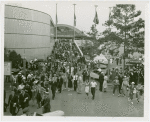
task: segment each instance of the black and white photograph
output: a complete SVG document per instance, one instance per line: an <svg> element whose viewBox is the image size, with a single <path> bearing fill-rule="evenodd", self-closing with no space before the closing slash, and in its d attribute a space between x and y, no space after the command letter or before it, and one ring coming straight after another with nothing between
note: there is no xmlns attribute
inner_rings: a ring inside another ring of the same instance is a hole
<svg viewBox="0 0 150 122"><path fill-rule="evenodd" d="M3 10L4 8L3 19L4 25L2 53L3 70L1 70L2 77L1 78L1 94L2 92L1 116L20 116L24 117L33 116L62 117L133 117L144 118L147 112L144 111L146 106L145 102L149 100L146 96L146 89L148 90L149 80L145 78L147 63L146 64L145 58L147 57L145 49L147 45L145 34L146 32L145 26L146 20L146 6L150 3L145 1L117 2L119 1L3 1Z"/></svg>

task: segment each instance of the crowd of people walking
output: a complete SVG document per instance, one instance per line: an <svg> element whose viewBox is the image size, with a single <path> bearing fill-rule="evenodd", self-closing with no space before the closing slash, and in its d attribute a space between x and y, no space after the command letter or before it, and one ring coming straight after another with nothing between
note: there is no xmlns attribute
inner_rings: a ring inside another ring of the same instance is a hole
<svg viewBox="0 0 150 122"><path fill-rule="evenodd" d="M26 73L20 72L16 75L12 75L11 87L12 91L7 104L4 98L5 105L4 106L5 111L8 105L9 106L10 112L13 116L17 115L18 111L22 108L23 112L26 112L29 105L30 100L33 106L37 105L37 109L42 107L44 113L51 112L50 97L54 101L57 97L56 93L60 93L64 90L73 91L73 90L79 94L83 93L82 90L83 85L85 94L89 99L89 93L91 92L93 101L95 98L95 91L99 83L99 90L102 92L107 92L107 83L110 82L113 84L113 89L112 93L114 96L117 90L118 92L118 96L124 96L128 97L128 100L133 104L132 100L135 93L138 103L140 97L143 93L144 77L144 71L141 67L137 67L130 71L128 70L124 72L120 67L120 69L114 68L110 71L110 75L109 78L106 72L106 74L102 72L99 75L99 80L97 81L90 77L90 73L93 68L92 63L90 65L86 63L86 60L83 55L82 57L76 48L75 44L69 41L56 41L51 55L47 57L47 61L42 64L38 64L38 66L34 66L37 68L30 68Z"/></svg>

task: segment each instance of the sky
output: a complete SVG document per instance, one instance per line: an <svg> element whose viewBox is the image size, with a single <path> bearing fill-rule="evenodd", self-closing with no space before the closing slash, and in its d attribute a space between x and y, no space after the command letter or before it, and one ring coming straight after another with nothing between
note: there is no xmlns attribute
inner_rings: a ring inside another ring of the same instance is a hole
<svg viewBox="0 0 150 122"><path fill-rule="evenodd" d="M117 4L135 4L136 6L136 10L141 10L142 12L140 16L139 17L145 20L145 4L146 6L147 2L140 2L136 1L132 2L122 2L112 1L114 2L106 1L37 1L27 1L25 2L6 2L4 3L9 4L24 7L41 11L46 13L50 15L55 23L56 17L56 2L57 4L57 10L58 24L65 24L72 25L73 27L74 19L74 8L73 4L76 4L75 10L76 18L76 28L77 28L82 31L89 32L91 27L93 23L94 24L93 20L95 15L95 5L98 5L97 10L99 20L99 24L97 25L97 29L99 32L99 33L104 31L105 29L105 27L101 25L109 18L109 7L112 7L116 5Z"/></svg>

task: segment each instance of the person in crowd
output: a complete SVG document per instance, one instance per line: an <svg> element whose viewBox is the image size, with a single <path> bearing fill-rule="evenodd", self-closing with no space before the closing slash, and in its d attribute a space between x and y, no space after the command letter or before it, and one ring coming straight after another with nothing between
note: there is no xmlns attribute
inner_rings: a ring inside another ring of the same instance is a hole
<svg viewBox="0 0 150 122"><path fill-rule="evenodd" d="M63 79L64 89L67 89L67 85L68 81L67 80L67 76L65 72L62 77Z"/></svg>
<svg viewBox="0 0 150 122"><path fill-rule="evenodd" d="M123 77L123 73L121 72L120 71L118 76L119 84L119 93L121 94L122 87Z"/></svg>
<svg viewBox="0 0 150 122"><path fill-rule="evenodd" d="M31 87L27 82L24 88L26 91L26 92L29 96L29 101L32 97L32 94Z"/></svg>
<svg viewBox="0 0 150 122"><path fill-rule="evenodd" d="M118 92L118 96L120 96L119 89L119 83L118 76L116 76L114 81L113 82L114 87L113 90L113 95L115 94L116 88Z"/></svg>
<svg viewBox="0 0 150 122"><path fill-rule="evenodd" d="M85 83L85 92L88 98L89 98L90 85L90 82L87 80Z"/></svg>
<svg viewBox="0 0 150 122"><path fill-rule="evenodd" d="M23 89L22 88L21 93L19 97L19 103L22 109L23 109L29 106L29 96L25 91L25 89Z"/></svg>
<svg viewBox="0 0 150 122"><path fill-rule="evenodd" d="M53 80L50 82L52 94L52 100L54 100L56 91L57 86L57 82L54 77Z"/></svg>
<svg viewBox="0 0 150 122"><path fill-rule="evenodd" d="M77 93L80 94L81 94L82 84L83 84L82 79L82 78L81 74L78 74L79 77L78 78L77 87L78 85L77 89Z"/></svg>
<svg viewBox="0 0 150 122"><path fill-rule="evenodd" d="M128 101L131 101L131 104L133 104L133 95L136 94L136 90L135 83L133 81L129 87L130 91Z"/></svg>
<svg viewBox="0 0 150 122"><path fill-rule="evenodd" d="M116 73L114 68L112 68L112 70L110 74L110 77L111 81L115 81L114 80L116 76Z"/></svg>
<svg viewBox="0 0 150 122"><path fill-rule="evenodd" d="M138 78L138 74L136 68L133 73L133 81L131 81L135 83L136 86L137 84Z"/></svg>
<svg viewBox="0 0 150 122"><path fill-rule="evenodd" d="M45 92L44 95L44 99L42 100L42 104L43 114L46 113L51 112L50 108L51 109L50 103L49 92Z"/></svg>
<svg viewBox="0 0 150 122"><path fill-rule="evenodd" d="M74 82L74 90L75 92L78 86L77 81L78 83L78 77L77 73L76 73L73 78Z"/></svg>
<svg viewBox="0 0 150 122"><path fill-rule="evenodd" d="M128 96L127 91L127 87L128 89L129 84L128 80L126 76L124 76L122 84L123 95L126 96L124 97Z"/></svg>
<svg viewBox="0 0 150 122"><path fill-rule="evenodd" d="M18 102L18 96L16 96L14 90L12 90L8 100L8 106L11 106L9 107L10 111L11 115L12 113L12 116L16 116L16 109Z"/></svg>
<svg viewBox="0 0 150 122"><path fill-rule="evenodd" d="M143 87L141 82L140 81L136 87L136 92L137 104L139 102L141 95L142 97L143 91Z"/></svg>
<svg viewBox="0 0 150 122"><path fill-rule="evenodd" d="M17 81L16 81L18 84L19 86L22 82L22 79L21 72L19 72L17 77Z"/></svg>
<svg viewBox="0 0 150 122"><path fill-rule="evenodd" d="M97 84L95 80L92 78L90 79L92 80L90 84L91 88L92 100L96 99L95 98L95 92Z"/></svg>
<svg viewBox="0 0 150 122"><path fill-rule="evenodd" d="M83 82L87 81L86 80L87 73L85 69L84 70L82 74L83 76Z"/></svg>
<svg viewBox="0 0 150 122"><path fill-rule="evenodd" d="M34 106L35 106L36 102L37 89L36 83L38 82L36 80L33 84L31 91L32 93L32 98L31 99L33 104L31 105Z"/></svg>
<svg viewBox="0 0 150 122"><path fill-rule="evenodd" d="M119 57L117 55L116 59L116 63L118 66L119 61Z"/></svg>
<svg viewBox="0 0 150 122"><path fill-rule="evenodd" d="M63 79L60 74L57 80L57 84L58 86L57 87L60 94L62 90Z"/></svg>
<svg viewBox="0 0 150 122"><path fill-rule="evenodd" d="M103 87L103 91L106 92L107 86L107 84L108 78L106 73L104 77Z"/></svg>
<svg viewBox="0 0 150 122"><path fill-rule="evenodd" d="M71 74L68 74L68 91L70 91L71 90L73 85L72 86L72 82L73 78Z"/></svg>
<svg viewBox="0 0 150 122"><path fill-rule="evenodd" d="M36 98L38 106L37 108L40 108L41 106L42 94L41 95L42 91L42 88L40 82L37 84L37 93Z"/></svg>
<svg viewBox="0 0 150 122"><path fill-rule="evenodd" d="M103 88L104 76L102 72L100 72L99 77L99 89L102 93Z"/></svg>

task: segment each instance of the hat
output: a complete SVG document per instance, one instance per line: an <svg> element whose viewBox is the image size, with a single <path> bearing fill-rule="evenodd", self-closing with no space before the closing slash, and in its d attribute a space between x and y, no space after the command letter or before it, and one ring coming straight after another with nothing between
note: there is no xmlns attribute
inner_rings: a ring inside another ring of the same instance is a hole
<svg viewBox="0 0 150 122"><path fill-rule="evenodd" d="M135 84L133 81L131 84Z"/></svg>
<svg viewBox="0 0 150 122"><path fill-rule="evenodd" d="M123 77L126 78L126 76Z"/></svg>
<svg viewBox="0 0 150 122"><path fill-rule="evenodd" d="M118 76L114 77L117 78L118 78Z"/></svg>
<svg viewBox="0 0 150 122"><path fill-rule="evenodd" d="M21 75L20 71L18 74Z"/></svg>
<svg viewBox="0 0 150 122"><path fill-rule="evenodd" d="M49 93L50 92L45 92L47 91L43 92L48 95Z"/></svg>

